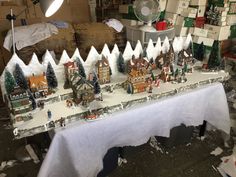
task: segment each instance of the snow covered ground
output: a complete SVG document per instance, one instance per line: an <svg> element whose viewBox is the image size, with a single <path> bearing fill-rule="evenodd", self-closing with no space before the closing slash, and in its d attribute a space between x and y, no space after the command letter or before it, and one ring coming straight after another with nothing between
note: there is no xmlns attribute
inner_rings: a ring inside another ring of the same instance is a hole
<svg viewBox="0 0 236 177"><path fill-rule="evenodd" d="M147 93L147 92L136 94L130 95L132 94L127 94L126 90L122 89L114 89L113 93L105 92L102 93L103 97L103 101L96 101L92 103L94 108L104 108L111 107L117 105L127 105L127 102L144 98L144 100L149 100L150 97L154 95L159 95L167 93L172 91L175 93L181 88L183 88L189 85L197 84L199 83L203 85L210 82L209 80L219 79L223 80L228 77L228 73L221 71L217 73L203 73L196 71L192 74L187 75L187 79L188 79L186 83L175 84L169 83L161 83L160 88L154 87L153 93ZM60 101L62 102L58 102L51 104L45 105L44 110L37 110L32 113L33 119L23 123L21 125L17 124L13 125L19 130L24 130L31 129L36 127L43 126L49 122L47 115L47 111L50 110L52 113L52 120L54 121L58 120L62 117L69 117L89 110L89 107L87 108L81 106L71 107L72 108L67 107L65 101ZM60 91L57 93L65 93ZM131 106L138 105L138 103ZM24 132L25 133L28 131Z"/></svg>

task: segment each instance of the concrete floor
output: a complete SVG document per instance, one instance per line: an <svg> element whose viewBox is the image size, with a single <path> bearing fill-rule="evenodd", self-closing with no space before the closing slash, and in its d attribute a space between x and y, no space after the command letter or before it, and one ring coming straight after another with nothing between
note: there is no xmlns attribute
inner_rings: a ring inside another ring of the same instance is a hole
<svg viewBox="0 0 236 177"><path fill-rule="evenodd" d="M220 157L232 154L233 141L231 136L230 144L230 148L224 148L223 141L220 132L216 131L211 131L206 133L206 139L202 141L197 138L199 133L197 128L195 128L193 137L191 139L190 143L184 144L169 148L159 145L163 152L158 151L152 147L148 143L138 147L128 147L124 148L124 156L128 162L116 168L108 177L185 177L189 176L194 177L222 177L215 169L221 162ZM27 139L16 140L13 139L12 129L10 129L9 122L6 118L8 117L6 109L0 107L0 166L2 161L15 160L16 158L15 154L19 148L27 143L33 143L37 144L39 150L45 149L50 144L47 140L47 136L43 135L43 134ZM35 164L32 160L27 162L17 162L17 164L12 167L0 172L0 177L3 172L8 177L36 177L40 167L41 163ZM224 151L221 155L217 156L209 155L216 147L221 147ZM228 89L232 89L231 87L227 88ZM236 111L232 109L231 111Z"/></svg>

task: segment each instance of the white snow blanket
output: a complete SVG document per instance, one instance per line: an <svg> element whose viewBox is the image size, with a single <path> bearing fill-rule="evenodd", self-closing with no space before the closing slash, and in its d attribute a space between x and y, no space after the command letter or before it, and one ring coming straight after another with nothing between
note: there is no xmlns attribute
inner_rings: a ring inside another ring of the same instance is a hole
<svg viewBox="0 0 236 177"><path fill-rule="evenodd" d="M38 177L65 177L69 176L86 177L95 177L103 167L103 158L107 151L112 147L137 146L146 143L150 137L155 135L168 137L170 133L170 129L183 123L188 126L192 125L195 126L202 124L204 119L219 129L229 133L230 129L230 123L228 106L224 90L222 84L217 83L203 87L181 94L168 98L157 101L150 101L149 104L144 104L129 110L119 112L114 114L109 118L80 125L56 133L49 150L39 172Z"/></svg>
<svg viewBox="0 0 236 177"><path fill-rule="evenodd" d="M14 30L15 32L15 43L17 50L19 50L25 47L34 45L35 44L43 40L48 38L54 34L58 34L58 30L56 26L50 23L39 23L37 24L36 24L25 26L16 27ZM10 51L12 46L12 30L9 30L6 37L5 38L3 46L8 50Z"/></svg>

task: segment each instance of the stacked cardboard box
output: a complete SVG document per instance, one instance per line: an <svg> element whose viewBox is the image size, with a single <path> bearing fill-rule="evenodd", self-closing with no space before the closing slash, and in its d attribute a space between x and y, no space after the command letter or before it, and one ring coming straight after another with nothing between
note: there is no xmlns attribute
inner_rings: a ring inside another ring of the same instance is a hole
<svg viewBox="0 0 236 177"><path fill-rule="evenodd" d="M195 19L198 15L198 8L196 7L190 7L191 1L192 0L168 0L167 5L165 18L168 19L172 19L175 26L176 31L176 35L181 36L187 36L187 35L189 32L190 28L192 28L193 27L195 23Z"/></svg>

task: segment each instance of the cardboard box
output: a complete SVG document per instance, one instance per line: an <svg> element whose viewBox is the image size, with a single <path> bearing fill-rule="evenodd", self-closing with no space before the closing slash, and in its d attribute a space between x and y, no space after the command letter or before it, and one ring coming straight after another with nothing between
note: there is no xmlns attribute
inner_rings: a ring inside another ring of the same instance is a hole
<svg viewBox="0 0 236 177"><path fill-rule="evenodd" d="M222 22L219 22L218 25L221 26L226 26L227 25L226 21Z"/></svg>
<svg viewBox="0 0 236 177"><path fill-rule="evenodd" d="M123 5L119 5L119 13L125 14L129 14L131 10L132 11L133 11L133 7L132 4L127 4Z"/></svg>
<svg viewBox="0 0 236 177"><path fill-rule="evenodd" d="M196 36L203 37L207 37L208 31L207 29L199 28L195 27L194 30L193 34Z"/></svg>
<svg viewBox="0 0 236 177"><path fill-rule="evenodd" d="M168 0L159 0L160 11L164 11L166 9L167 1Z"/></svg>
<svg viewBox="0 0 236 177"><path fill-rule="evenodd" d="M229 7L217 7L218 10L222 12L223 11L229 12L227 11L229 11Z"/></svg>
<svg viewBox="0 0 236 177"><path fill-rule="evenodd" d="M178 16L176 21L176 25L187 27L193 27L194 25L194 20L195 19L186 17Z"/></svg>
<svg viewBox="0 0 236 177"><path fill-rule="evenodd" d="M175 25L175 34L178 36L187 36L188 34L188 28L186 27L181 26L177 25L176 27Z"/></svg>
<svg viewBox="0 0 236 177"><path fill-rule="evenodd" d="M194 32L194 27L190 27L188 33L193 34Z"/></svg>
<svg viewBox="0 0 236 177"><path fill-rule="evenodd" d="M204 27L205 22L205 18L203 17L197 17L195 21L195 27L202 28Z"/></svg>
<svg viewBox="0 0 236 177"><path fill-rule="evenodd" d="M212 47L214 42L214 39L203 37L198 36L194 36L193 38L193 42L199 44L201 44L203 42L204 45L207 46Z"/></svg>
<svg viewBox="0 0 236 177"><path fill-rule="evenodd" d="M217 26L206 24L204 26L205 29L208 29L208 38L212 38L212 39L221 41L224 40L228 39L228 38L230 35L230 26Z"/></svg>
<svg viewBox="0 0 236 177"><path fill-rule="evenodd" d="M205 4L204 6L198 6L197 18L198 17L204 17L206 9L206 8Z"/></svg>
<svg viewBox="0 0 236 177"><path fill-rule="evenodd" d="M169 12L178 14L182 14L181 13L183 10L184 9L188 8L189 4L189 0L168 0L166 8L166 11Z"/></svg>
<svg viewBox="0 0 236 177"><path fill-rule="evenodd" d="M189 4L189 0L180 0L178 6L184 9L187 8L188 8Z"/></svg>
<svg viewBox="0 0 236 177"><path fill-rule="evenodd" d="M3 6L19 6L24 5L24 4L23 0L10 0L12 1L6 0L0 0L0 5Z"/></svg>
<svg viewBox="0 0 236 177"><path fill-rule="evenodd" d="M173 20L173 24L176 24L177 17L180 15L175 13L166 12L165 15L165 19L172 19Z"/></svg>
<svg viewBox="0 0 236 177"><path fill-rule="evenodd" d="M198 10L195 8L191 8L189 7L188 9L184 9L181 13L181 16L185 17L194 18L196 17Z"/></svg>
<svg viewBox="0 0 236 177"><path fill-rule="evenodd" d="M219 32L219 33L224 31L225 32L229 30L230 28L230 26L223 27L217 26L206 24L205 23L204 28L210 30L210 31L214 31Z"/></svg>
<svg viewBox="0 0 236 177"><path fill-rule="evenodd" d="M197 8L189 7L188 8L183 10L183 12L187 12L190 13L195 14L199 11L198 10Z"/></svg>
<svg viewBox="0 0 236 177"><path fill-rule="evenodd" d="M236 15L227 15L226 20L227 25L232 26L230 25L235 25L236 23Z"/></svg>
<svg viewBox="0 0 236 177"><path fill-rule="evenodd" d="M176 25L180 26L184 26L184 17L180 16L177 16L176 23Z"/></svg>
<svg viewBox="0 0 236 177"><path fill-rule="evenodd" d="M9 13L10 15L10 10L13 9L13 14L17 15L20 14L17 18L19 19L20 18L26 18L26 13L25 9L26 11L26 6L0 6L0 19L6 19L6 17ZM21 14L19 13L24 12Z"/></svg>
<svg viewBox="0 0 236 177"><path fill-rule="evenodd" d="M76 3L70 3L69 6L70 4L70 9L72 16L72 22L75 23L81 23L90 22L91 20L90 11L88 1L81 0L77 0ZM62 12L61 12L57 12L62 15L64 14ZM65 16L65 11L64 13ZM67 11L66 13L68 13Z"/></svg>
<svg viewBox="0 0 236 177"><path fill-rule="evenodd" d="M207 1L208 0L190 0L190 5L195 6L205 6Z"/></svg>
<svg viewBox="0 0 236 177"><path fill-rule="evenodd" d="M226 17L228 13L227 11L222 11L221 13L221 17Z"/></svg>
<svg viewBox="0 0 236 177"><path fill-rule="evenodd" d="M193 27L194 25L194 18L190 18L186 17L184 19L184 27Z"/></svg>
<svg viewBox="0 0 236 177"><path fill-rule="evenodd" d="M222 22L226 22L227 17L225 16L221 16L221 18L219 18L219 21Z"/></svg>

